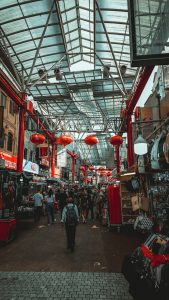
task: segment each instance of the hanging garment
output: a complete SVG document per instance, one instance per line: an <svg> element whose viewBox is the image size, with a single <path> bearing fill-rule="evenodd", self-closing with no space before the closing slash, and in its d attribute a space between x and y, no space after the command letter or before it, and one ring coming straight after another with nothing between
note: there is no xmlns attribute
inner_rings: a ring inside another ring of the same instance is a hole
<svg viewBox="0 0 169 300"><path fill-rule="evenodd" d="M121 224L121 204L120 193L120 189L118 185L113 184L108 186L108 195L109 209L109 213L110 225Z"/></svg>

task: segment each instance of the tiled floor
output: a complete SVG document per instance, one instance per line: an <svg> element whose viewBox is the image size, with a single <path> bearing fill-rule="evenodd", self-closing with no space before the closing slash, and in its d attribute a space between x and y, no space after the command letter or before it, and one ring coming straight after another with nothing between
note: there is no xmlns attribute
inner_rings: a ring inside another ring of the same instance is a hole
<svg viewBox="0 0 169 300"><path fill-rule="evenodd" d="M72 272L0 272L0 300L34 300L38 299L61 300L65 299L76 300L132 300L133 298L129 295L128 290L128 285L122 274L118 273L105 273Z"/></svg>

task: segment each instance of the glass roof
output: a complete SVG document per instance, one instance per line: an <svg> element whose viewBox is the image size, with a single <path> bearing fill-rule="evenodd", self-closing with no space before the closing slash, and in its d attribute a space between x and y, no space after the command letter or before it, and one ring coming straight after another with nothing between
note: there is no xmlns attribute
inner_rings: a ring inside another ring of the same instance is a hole
<svg viewBox="0 0 169 300"><path fill-rule="evenodd" d="M120 115L121 108L126 106L126 101L131 92L137 69L131 67L130 60L129 32L127 0L96 0L67 0L63 1L39 0L0 0L1 35L0 50L0 58L6 57L8 67L20 85L20 90L26 90L28 94L36 103L42 119L45 117L49 126L49 130L57 134L64 132L73 134L85 157L90 150L81 140L88 134L96 134L99 139L98 145L91 149L88 156L92 164L101 164L101 160L105 162L110 151L109 138L112 134L118 133L122 121ZM77 63L84 62L93 64L93 70L77 71L71 71L71 67ZM121 73L121 66L126 66L126 74ZM39 71L43 72L44 76L40 78ZM59 80L55 70L59 70Z"/></svg>

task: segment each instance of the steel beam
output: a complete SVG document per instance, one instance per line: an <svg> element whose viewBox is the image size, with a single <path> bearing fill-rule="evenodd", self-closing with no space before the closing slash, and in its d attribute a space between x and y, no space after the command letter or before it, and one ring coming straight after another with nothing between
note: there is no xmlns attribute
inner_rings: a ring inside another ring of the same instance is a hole
<svg viewBox="0 0 169 300"><path fill-rule="evenodd" d="M25 112L27 112L34 121L39 125L41 129L45 134L51 141L54 141L55 137L50 133L39 119L35 112L31 112L27 109L26 105L26 101L23 101L22 97L19 95L17 93L16 89L10 80L4 73L5 72L1 71L0 81L0 85L1 87L7 94L19 107L24 108L25 108Z"/></svg>
<svg viewBox="0 0 169 300"><path fill-rule="evenodd" d="M134 90L131 96L128 101L127 110L127 115L131 115L132 114L135 107L146 85L154 68L154 66L147 66L145 67L144 67L142 72L141 72L137 82L134 88Z"/></svg>
<svg viewBox="0 0 169 300"><path fill-rule="evenodd" d="M29 75L27 81L27 85L29 82L31 77L36 61L39 54L40 48L42 44L44 36L45 36L45 33L49 23L51 15L52 15L54 4L54 0L52 3L51 9L50 9L48 17L43 31L40 39L39 44L37 48L35 56L31 67Z"/></svg>

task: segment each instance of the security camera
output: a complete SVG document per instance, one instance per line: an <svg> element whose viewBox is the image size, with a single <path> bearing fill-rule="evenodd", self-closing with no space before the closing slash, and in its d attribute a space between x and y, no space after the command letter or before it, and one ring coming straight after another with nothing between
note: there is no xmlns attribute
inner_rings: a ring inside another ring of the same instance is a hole
<svg viewBox="0 0 169 300"><path fill-rule="evenodd" d="M122 77L125 75L127 68L125 65L122 65L120 68L120 70Z"/></svg>
<svg viewBox="0 0 169 300"><path fill-rule="evenodd" d="M63 78L62 74L60 70L60 68L55 68L54 71L55 76L56 80L62 80Z"/></svg>
<svg viewBox="0 0 169 300"><path fill-rule="evenodd" d="M47 75L47 73L42 79L41 77L43 76L46 71L43 69L39 69L38 72L38 74L42 81L43 80L48 82Z"/></svg>
<svg viewBox="0 0 169 300"><path fill-rule="evenodd" d="M39 69L38 72L39 77L40 77L44 74L44 70L43 69Z"/></svg>
<svg viewBox="0 0 169 300"><path fill-rule="evenodd" d="M110 66L106 65L104 65L103 72L103 78L105 79L109 78L110 72Z"/></svg>

